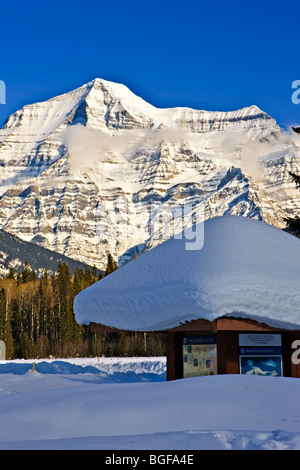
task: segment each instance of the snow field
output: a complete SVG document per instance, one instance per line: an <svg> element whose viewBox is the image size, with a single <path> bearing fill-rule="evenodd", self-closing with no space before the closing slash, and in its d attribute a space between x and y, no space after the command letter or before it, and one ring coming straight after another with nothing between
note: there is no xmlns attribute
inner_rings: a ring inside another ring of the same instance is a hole
<svg viewBox="0 0 300 470"><path fill-rule="evenodd" d="M132 449L205 450L293 450L300 449L300 380L295 378L236 375L225 375L202 377L166 382L165 377L166 365L165 358L78 358L55 360L19 361L0 361L0 449L35 449L50 450L61 449L128 450Z"/></svg>

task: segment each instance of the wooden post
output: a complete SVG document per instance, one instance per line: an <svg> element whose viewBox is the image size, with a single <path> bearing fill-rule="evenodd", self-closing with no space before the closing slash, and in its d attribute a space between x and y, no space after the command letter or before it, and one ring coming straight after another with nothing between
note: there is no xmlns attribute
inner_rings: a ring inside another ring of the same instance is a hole
<svg viewBox="0 0 300 470"><path fill-rule="evenodd" d="M175 332L171 331L166 333L167 339L167 380L175 380L176 376L175 359L176 352L175 347Z"/></svg>
<svg viewBox="0 0 300 470"><path fill-rule="evenodd" d="M235 331L219 331L217 334L217 362L218 374L239 374L239 363L238 340L238 333Z"/></svg>

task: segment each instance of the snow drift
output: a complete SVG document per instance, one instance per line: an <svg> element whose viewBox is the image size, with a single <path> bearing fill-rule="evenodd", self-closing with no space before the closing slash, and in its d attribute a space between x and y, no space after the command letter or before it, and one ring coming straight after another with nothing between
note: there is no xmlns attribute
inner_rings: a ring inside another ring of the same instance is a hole
<svg viewBox="0 0 300 470"><path fill-rule="evenodd" d="M231 316L256 320L274 327L289 328L298 328L300 324L300 240L292 235L258 220L237 216L222 216L203 222L204 243L201 249L187 249L187 240L184 232L170 239L91 286L77 295L74 302L74 309L77 322L81 324L98 323L108 326L126 330L149 331L160 330L175 327L182 323L201 318L212 321L223 316ZM195 227L195 235L201 233L200 224Z"/></svg>

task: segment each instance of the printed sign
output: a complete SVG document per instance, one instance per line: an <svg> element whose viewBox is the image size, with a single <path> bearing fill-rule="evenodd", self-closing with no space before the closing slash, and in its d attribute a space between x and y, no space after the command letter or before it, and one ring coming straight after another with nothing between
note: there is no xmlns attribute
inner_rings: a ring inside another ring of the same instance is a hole
<svg viewBox="0 0 300 470"><path fill-rule="evenodd" d="M5 360L6 358L6 346L4 342L5 341L0 340L0 360Z"/></svg>
<svg viewBox="0 0 300 470"><path fill-rule="evenodd" d="M240 370L240 374L246 374L270 376L282 376L282 349L281 334L260 334L250 333L248 334L239 334L239 348Z"/></svg>
<svg viewBox="0 0 300 470"><path fill-rule="evenodd" d="M208 375L213 375L217 374L217 355L216 336L212 335L206 336L188 336L183 338L183 377L190 377Z"/></svg>

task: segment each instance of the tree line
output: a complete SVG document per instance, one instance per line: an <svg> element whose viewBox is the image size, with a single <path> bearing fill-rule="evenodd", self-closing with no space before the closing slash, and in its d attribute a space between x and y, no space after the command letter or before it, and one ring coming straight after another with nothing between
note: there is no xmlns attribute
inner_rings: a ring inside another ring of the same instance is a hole
<svg viewBox="0 0 300 470"><path fill-rule="evenodd" d="M54 357L58 358L71 357L108 356L165 355L165 339L163 334L146 334L137 332L111 333L92 333L89 325L79 325L76 321L73 309L74 298L79 292L112 272L119 267L109 253L107 261L106 271L98 276L96 268L84 270L78 267L73 275L65 262L58 265L57 273L49 275L46 268L39 278L26 261L21 271L15 272L12 267L5 278L0 279L0 339L6 343L6 359L24 358L25 359Z"/></svg>

